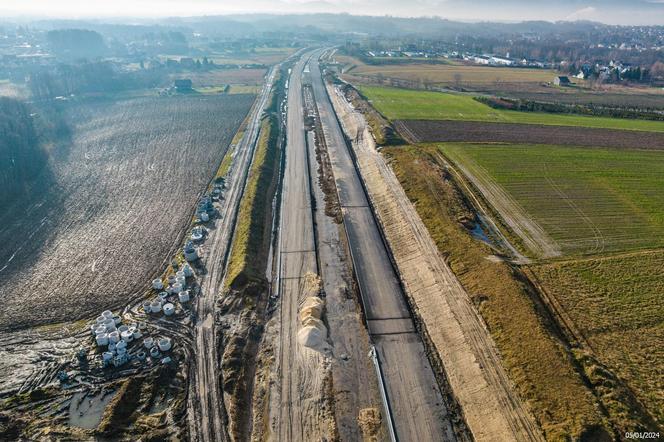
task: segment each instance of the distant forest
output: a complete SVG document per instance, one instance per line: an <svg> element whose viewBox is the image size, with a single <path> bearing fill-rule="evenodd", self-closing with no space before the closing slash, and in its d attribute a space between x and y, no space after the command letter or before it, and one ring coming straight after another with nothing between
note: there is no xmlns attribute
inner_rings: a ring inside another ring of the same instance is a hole
<svg viewBox="0 0 664 442"><path fill-rule="evenodd" d="M28 84L33 97L38 100L53 98L59 96L68 96L72 94L117 92L140 88L149 88L164 84L167 78L165 73L153 70L146 70L131 72L122 72L111 62L99 61L101 62L85 62L81 64L60 64L54 67L47 67L36 69L28 75Z"/></svg>
<svg viewBox="0 0 664 442"><path fill-rule="evenodd" d="M0 189L0 206L6 207L9 203L27 193L47 163L48 157L40 142L39 137L28 108L26 104L10 98L0 97Z"/></svg>
<svg viewBox="0 0 664 442"><path fill-rule="evenodd" d="M60 30L55 30L47 32L47 39L50 47L55 54L61 57L97 57L104 54L107 50L102 36L98 33L94 31L78 29L64 29Z"/></svg>

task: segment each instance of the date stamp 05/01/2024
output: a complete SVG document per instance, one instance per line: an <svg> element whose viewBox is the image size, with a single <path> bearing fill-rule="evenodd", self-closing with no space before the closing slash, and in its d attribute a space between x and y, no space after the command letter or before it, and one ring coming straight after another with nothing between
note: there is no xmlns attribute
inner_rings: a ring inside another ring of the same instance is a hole
<svg viewBox="0 0 664 442"><path fill-rule="evenodd" d="M660 433L658 432L626 432L625 434L625 438L628 439L637 440L642 439L640 440L651 439L659 439L660 437Z"/></svg>

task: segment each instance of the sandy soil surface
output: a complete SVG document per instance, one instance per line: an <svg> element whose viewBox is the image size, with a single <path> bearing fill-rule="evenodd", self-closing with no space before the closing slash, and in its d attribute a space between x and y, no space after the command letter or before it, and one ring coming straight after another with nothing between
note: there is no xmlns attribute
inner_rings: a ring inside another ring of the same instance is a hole
<svg viewBox="0 0 664 442"><path fill-rule="evenodd" d="M72 141L57 151L51 169L55 181L44 183L40 197L34 201L23 201L0 214L0 278L4 305L0 313L0 329L79 319L108 308L122 305L145 288L178 244L197 198L216 169L230 140L253 101L254 96L146 98L115 102L105 101L70 106L65 117L73 129Z"/></svg>
<svg viewBox="0 0 664 442"><path fill-rule="evenodd" d="M411 143L426 142L492 142L530 144L547 144L581 146L645 149L664 149L664 133L573 127L477 122L410 120L397 120L395 124L397 128Z"/></svg>
<svg viewBox="0 0 664 442"><path fill-rule="evenodd" d="M288 136L281 211L280 236L276 252L278 278L275 284L275 293L279 298L274 318L268 325L263 344L256 384L265 392L254 398L254 425L253 440L360 440L385 435L380 413L380 397L377 390L378 382L369 357L369 338L363 325L352 278L352 272L338 219L339 209L329 163L322 139L316 139L313 130L303 130L304 116L315 112L311 88L302 89L303 60L295 66L291 76L288 109ZM325 303L323 318L327 331L326 338L310 349L298 341L302 329L302 304L312 296L319 296ZM373 410L371 425L361 425L362 410ZM319 281L313 288L310 280L317 272Z"/></svg>
<svg viewBox="0 0 664 442"><path fill-rule="evenodd" d="M307 57L306 54L294 67L290 78L288 94L286 158L281 205L281 224L278 251L278 289L279 302L274 320L268 327L266 339L273 338L276 357L269 396L268 414L269 426L268 440L291 441L328 440L335 438L335 424L329 396L326 392L331 374L329 349L325 343L319 348L308 348L297 341L300 329L299 310L305 299L318 294L307 282L306 276L319 274L316 252L307 143L303 126L302 73Z"/></svg>
<svg viewBox="0 0 664 442"><path fill-rule="evenodd" d="M340 208L324 137L320 137L323 128L318 124L316 133L320 136L315 138L314 132L309 132L309 149L311 174L318 177L313 188L316 205L315 213L317 250L320 262L320 274L326 301L326 316L332 348L332 384L334 399L334 411L337 431L341 440L359 440L364 438L383 437L387 434L382 416L376 428L370 429L360 426L360 416L363 410L380 410L382 406L378 390L378 382L373 364L369 356L370 347L368 331L362 322L362 314L358 301L359 295L352 276L352 268L343 225L339 223L338 215Z"/></svg>
<svg viewBox="0 0 664 442"><path fill-rule="evenodd" d="M453 393L460 405L467 425L475 440L481 441L508 440L541 440L542 436L536 423L515 392L503 368L496 348L484 324L472 305L470 299L440 255L434 243L390 168L376 149L368 128L361 115L353 110L340 92L328 86L335 108L352 143L363 178L394 255L402 281L427 334L441 359Z"/></svg>

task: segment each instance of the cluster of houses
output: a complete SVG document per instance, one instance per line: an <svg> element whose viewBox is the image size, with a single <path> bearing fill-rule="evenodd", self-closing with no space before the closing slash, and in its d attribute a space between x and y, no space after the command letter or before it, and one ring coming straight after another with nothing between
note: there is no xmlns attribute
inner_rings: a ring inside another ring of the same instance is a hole
<svg viewBox="0 0 664 442"><path fill-rule="evenodd" d="M509 52L504 56L485 54L480 55L468 54L463 54L462 59L468 61L481 65L496 66L526 67L548 69L555 68L555 64L553 63L535 60L519 59L511 58Z"/></svg>
<svg viewBox="0 0 664 442"><path fill-rule="evenodd" d="M614 80L640 80L647 74L647 70L640 67L618 61L612 61L606 65L601 63L594 64L586 63L579 67L577 73L572 75L576 78L586 80L584 79L595 78L602 82L606 82ZM568 65L562 62L561 69L565 69Z"/></svg>

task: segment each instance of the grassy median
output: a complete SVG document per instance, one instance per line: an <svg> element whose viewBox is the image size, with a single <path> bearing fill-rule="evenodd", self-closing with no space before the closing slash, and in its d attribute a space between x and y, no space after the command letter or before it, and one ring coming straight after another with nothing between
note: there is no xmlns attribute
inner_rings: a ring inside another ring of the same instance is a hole
<svg viewBox="0 0 664 442"><path fill-rule="evenodd" d="M272 202L278 183L280 156L277 136L275 126L277 120L273 117L265 117L262 122L260 134L253 163L249 172L247 185L239 208L237 224L228 269L226 280L230 287L237 289L247 286L251 282L264 281L266 265L269 251L269 243L271 236Z"/></svg>
<svg viewBox="0 0 664 442"><path fill-rule="evenodd" d="M236 290L248 290L248 294L256 294L267 285L265 274L270 246L273 213L272 204L279 182L279 172L281 161L281 145L282 139L280 132L279 106L285 97L285 68L277 76L262 122L253 161L250 169L245 190L240 204L235 232L226 277L226 285Z"/></svg>

